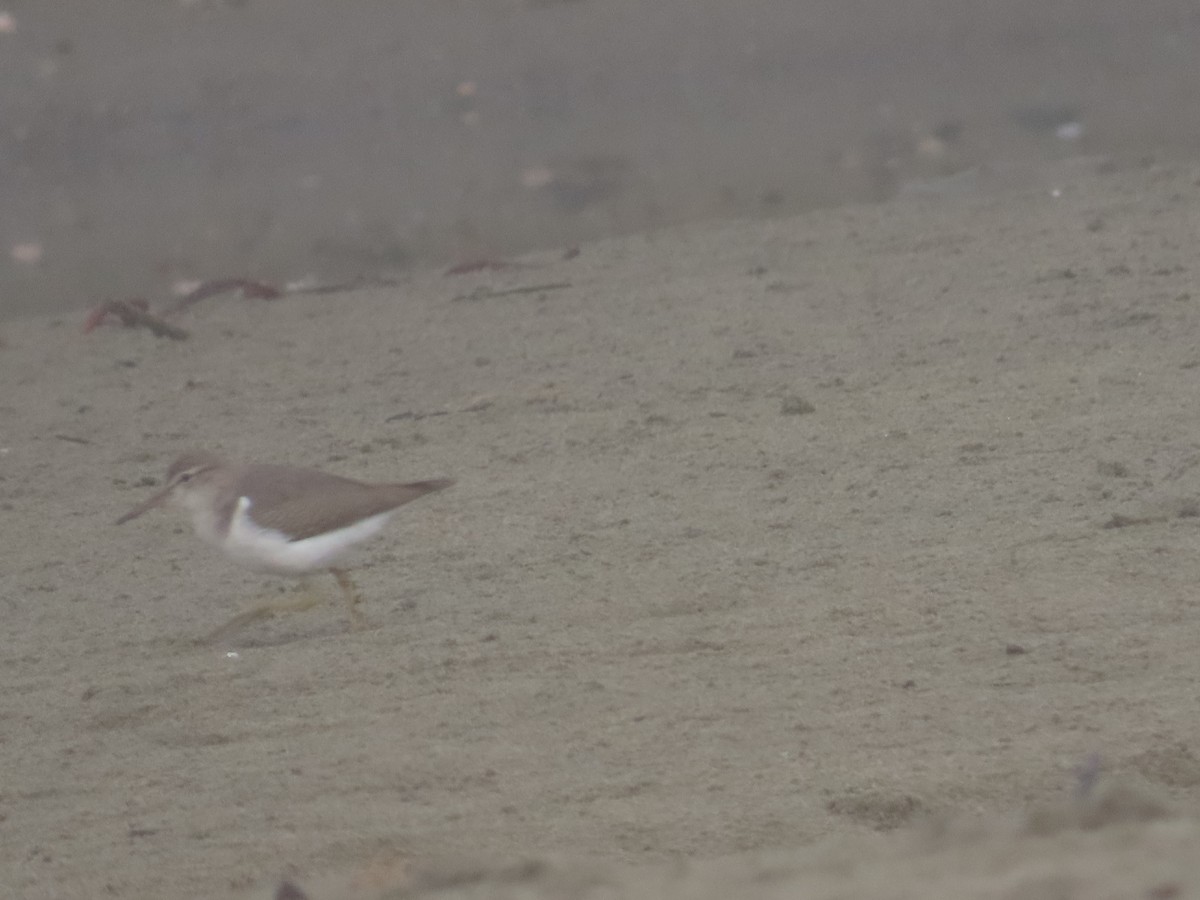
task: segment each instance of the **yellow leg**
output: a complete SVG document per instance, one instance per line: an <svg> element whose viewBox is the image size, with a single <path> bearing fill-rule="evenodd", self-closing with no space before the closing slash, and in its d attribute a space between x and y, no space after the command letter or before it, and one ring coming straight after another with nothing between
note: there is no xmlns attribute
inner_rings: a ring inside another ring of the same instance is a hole
<svg viewBox="0 0 1200 900"><path fill-rule="evenodd" d="M330 568L330 572L334 577L342 591L353 628L360 629L366 627L367 622L358 608L360 597L354 584L346 571L338 568Z"/></svg>
<svg viewBox="0 0 1200 900"><path fill-rule="evenodd" d="M264 604L235 616L224 624L201 639L201 643L211 643L222 639L251 624L288 613L307 611L321 602L322 598L313 590L306 580L301 583L297 598Z"/></svg>

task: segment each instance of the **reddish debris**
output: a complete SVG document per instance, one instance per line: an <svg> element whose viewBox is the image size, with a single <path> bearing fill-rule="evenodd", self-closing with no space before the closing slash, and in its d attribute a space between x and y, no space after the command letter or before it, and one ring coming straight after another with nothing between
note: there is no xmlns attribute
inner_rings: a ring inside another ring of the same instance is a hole
<svg viewBox="0 0 1200 900"><path fill-rule="evenodd" d="M273 299L284 295L282 290L268 283L240 278L226 278L202 282L190 292L158 314L151 313L148 302L141 298L132 298L125 300L109 300L91 309L84 323L83 333L88 335L111 316L115 316L127 327L146 327L157 336L165 336L180 341L188 337L188 331L171 324L166 320L177 315L201 300L219 294L239 289L244 297L255 299Z"/></svg>
<svg viewBox="0 0 1200 900"><path fill-rule="evenodd" d="M180 340L186 339L190 335L187 331L171 324L149 312L149 303L140 297L127 300L109 300L97 306L88 314L83 327L83 334L91 333L111 315L117 317L125 327L145 327L157 336Z"/></svg>
<svg viewBox="0 0 1200 900"><path fill-rule="evenodd" d="M274 299L283 295L281 290L267 283L240 278L227 278L205 281L201 283L169 308L166 315L176 315L202 300L216 295L240 289L246 299Z"/></svg>

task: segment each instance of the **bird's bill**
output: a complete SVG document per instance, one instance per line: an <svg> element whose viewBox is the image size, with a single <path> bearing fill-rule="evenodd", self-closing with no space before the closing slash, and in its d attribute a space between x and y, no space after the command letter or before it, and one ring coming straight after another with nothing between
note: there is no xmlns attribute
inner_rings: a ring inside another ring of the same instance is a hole
<svg viewBox="0 0 1200 900"><path fill-rule="evenodd" d="M173 485L169 485L145 501L129 511L116 520L115 524L119 525L131 520L141 515L151 509L161 505L167 500L173 488Z"/></svg>

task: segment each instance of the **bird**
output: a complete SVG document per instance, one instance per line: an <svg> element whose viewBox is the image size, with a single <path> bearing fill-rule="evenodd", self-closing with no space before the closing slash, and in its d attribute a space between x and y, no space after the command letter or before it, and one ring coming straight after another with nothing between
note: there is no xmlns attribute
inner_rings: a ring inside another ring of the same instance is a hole
<svg viewBox="0 0 1200 900"><path fill-rule="evenodd" d="M194 450L180 455L168 468L165 487L115 520L119 526L163 505L178 506L190 514L195 533L204 542L221 550L232 561L257 571L303 579L322 570L332 574L340 588L353 626L360 627L365 623L358 607L360 597L346 569L335 565L348 551L378 534L400 506L453 485L454 479L442 478L406 483L379 483L359 481L315 469L273 464L232 462L210 451ZM309 596L297 601L269 603L241 613L203 638L206 642L221 639L250 624L282 613L310 609L320 598Z"/></svg>

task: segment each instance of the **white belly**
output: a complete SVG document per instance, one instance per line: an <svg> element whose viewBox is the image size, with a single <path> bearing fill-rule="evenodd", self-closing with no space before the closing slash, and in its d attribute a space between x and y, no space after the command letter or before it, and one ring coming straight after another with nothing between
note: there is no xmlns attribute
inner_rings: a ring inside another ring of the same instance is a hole
<svg viewBox="0 0 1200 900"><path fill-rule="evenodd" d="M197 532L216 543L231 559L250 568L286 575L300 575L327 568L350 549L376 535L391 518L391 511L373 516L345 528L297 541L291 541L281 532L260 527L249 517L250 501L244 496L239 499L227 534L218 538L210 528L205 529L196 521Z"/></svg>

